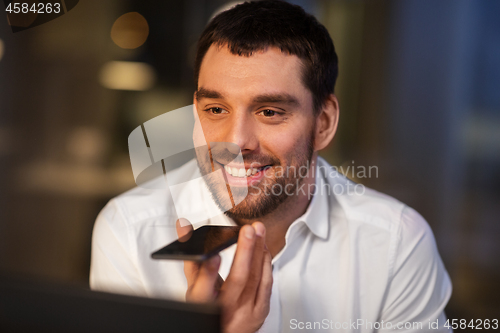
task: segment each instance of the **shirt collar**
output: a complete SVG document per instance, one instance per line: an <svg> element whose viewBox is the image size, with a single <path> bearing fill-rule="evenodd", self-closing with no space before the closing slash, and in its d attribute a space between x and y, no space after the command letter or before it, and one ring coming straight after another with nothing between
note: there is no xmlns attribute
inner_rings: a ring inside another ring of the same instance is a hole
<svg viewBox="0 0 500 333"><path fill-rule="evenodd" d="M310 203L305 213L296 220L293 224L300 221L306 224L313 234L322 239L327 239L329 228L328 218L329 208L329 203L327 195L324 190L325 188L325 180L323 176L320 172L319 165L319 157L316 164L315 177L315 191ZM221 213L220 215L210 218L208 224L215 225L237 225L232 219ZM205 195L205 199L214 200L211 198L207 198ZM307 192L309 190L303 190Z"/></svg>
<svg viewBox="0 0 500 333"><path fill-rule="evenodd" d="M315 183L315 188L313 197L306 211L298 220L303 222L306 224L313 234L323 239L327 239L329 226L328 219L328 202L327 193L324 193L325 183L323 176L319 171L319 166L316 162Z"/></svg>

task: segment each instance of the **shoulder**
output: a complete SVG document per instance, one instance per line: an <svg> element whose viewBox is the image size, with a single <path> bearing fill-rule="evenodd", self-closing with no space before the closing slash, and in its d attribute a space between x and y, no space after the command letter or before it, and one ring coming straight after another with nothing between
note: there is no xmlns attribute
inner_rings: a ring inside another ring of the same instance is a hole
<svg viewBox="0 0 500 333"><path fill-rule="evenodd" d="M151 189L136 187L111 199L103 209L99 215L110 221L117 218L123 219L126 224L131 225L139 223L145 220L156 218L163 216L167 216L171 214L166 204L170 201L168 191L159 189ZM161 179L157 179L154 181L161 181Z"/></svg>
<svg viewBox="0 0 500 333"><path fill-rule="evenodd" d="M344 225L350 238L360 246L370 251L374 255L378 253L386 258L390 273L395 272L408 256L413 255L417 261L433 260L438 257L434 236L426 220L414 209L390 196L351 181L341 174L324 160L320 160L317 166L322 166L321 175L329 185L331 189L329 197L330 213L332 217L340 216L345 221ZM330 218L333 228L337 227L336 223L339 219Z"/></svg>
<svg viewBox="0 0 500 333"><path fill-rule="evenodd" d="M109 221L120 219L130 226L161 218L175 218L176 214L170 191L167 188L167 184L164 176L160 176L140 186L137 186L111 199L98 215ZM190 175L194 173L196 169L194 159L184 165L168 173L168 179L173 182L179 179L189 178Z"/></svg>
<svg viewBox="0 0 500 333"><path fill-rule="evenodd" d="M343 214L348 220L361 222L373 225L383 229L390 230L396 228L408 206L396 199L390 196L369 188L361 184L355 183L342 174L334 167L329 164L322 158L318 158L318 176L323 177L327 186L328 195L331 208L341 209Z"/></svg>
<svg viewBox="0 0 500 333"><path fill-rule="evenodd" d="M121 194L111 199L97 216L93 229L92 241L95 245L103 248L113 246L108 244L118 244L132 254L137 251L136 247L148 245L148 249L160 246L162 244L176 239L175 224L177 217L176 210L169 190L163 176L161 176ZM180 167L170 172L168 179L173 181L186 178L196 170L196 161L191 161Z"/></svg>
<svg viewBox="0 0 500 333"><path fill-rule="evenodd" d="M329 195L330 214L344 217L350 232L361 230L372 235L377 234L387 234L386 241L392 242L391 247L394 251L401 246L408 246L424 237L434 241L432 232L427 222L419 213L409 206L390 196L351 181L322 159L318 158L318 176L322 176L328 185ZM401 244L402 239L414 241Z"/></svg>

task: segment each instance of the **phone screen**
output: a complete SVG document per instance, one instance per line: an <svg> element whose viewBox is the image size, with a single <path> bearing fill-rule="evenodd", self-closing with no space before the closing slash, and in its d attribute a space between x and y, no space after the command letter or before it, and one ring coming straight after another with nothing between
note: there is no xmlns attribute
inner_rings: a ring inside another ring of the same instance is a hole
<svg viewBox="0 0 500 333"><path fill-rule="evenodd" d="M151 254L152 259L162 259L185 260L202 261L207 259L235 243L236 243L240 227L236 226L203 226L191 232L190 236L182 238L184 241L177 240L170 244Z"/></svg>

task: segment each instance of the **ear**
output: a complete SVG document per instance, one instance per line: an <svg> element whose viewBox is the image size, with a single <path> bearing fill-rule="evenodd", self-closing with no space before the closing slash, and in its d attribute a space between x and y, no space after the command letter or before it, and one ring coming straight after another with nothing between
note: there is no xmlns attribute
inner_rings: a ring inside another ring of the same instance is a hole
<svg viewBox="0 0 500 333"><path fill-rule="evenodd" d="M320 112L316 119L316 126L314 146L315 152L324 148L330 143L334 136L336 132L338 123L339 115L339 104L337 99L334 94L330 94L325 102L324 106Z"/></svg>

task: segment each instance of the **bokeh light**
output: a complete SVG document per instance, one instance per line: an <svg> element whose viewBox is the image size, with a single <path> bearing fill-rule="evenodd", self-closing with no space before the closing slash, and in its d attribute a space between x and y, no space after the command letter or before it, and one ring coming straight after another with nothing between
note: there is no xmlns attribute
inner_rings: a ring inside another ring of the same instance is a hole
<svg viewBox="0 0 500 333"><path fill-rule="evenodd" d="M115 44L124 49L134 49L140 47L146 40L149 34L149 26L145 18L140 14L136 12L129 12L119 17L114 23L111 30L111 37Z"/></svg>
<svg viewBox="0 0 500 333"><path fill-rule="evenodd" d="M121 61L110 61L103 66L100 72L99 80L102 86L110 89L123 90L131 90L140 91L149 89L154 85L156 77L154 69L149 65L145 63Z"/></svg>
<svg viewBox="0 0 500 333"><path fill-rule="evenodd" d="M2 58L4 53L4 43L2 39L0 39L0 62Z"/></svg>

